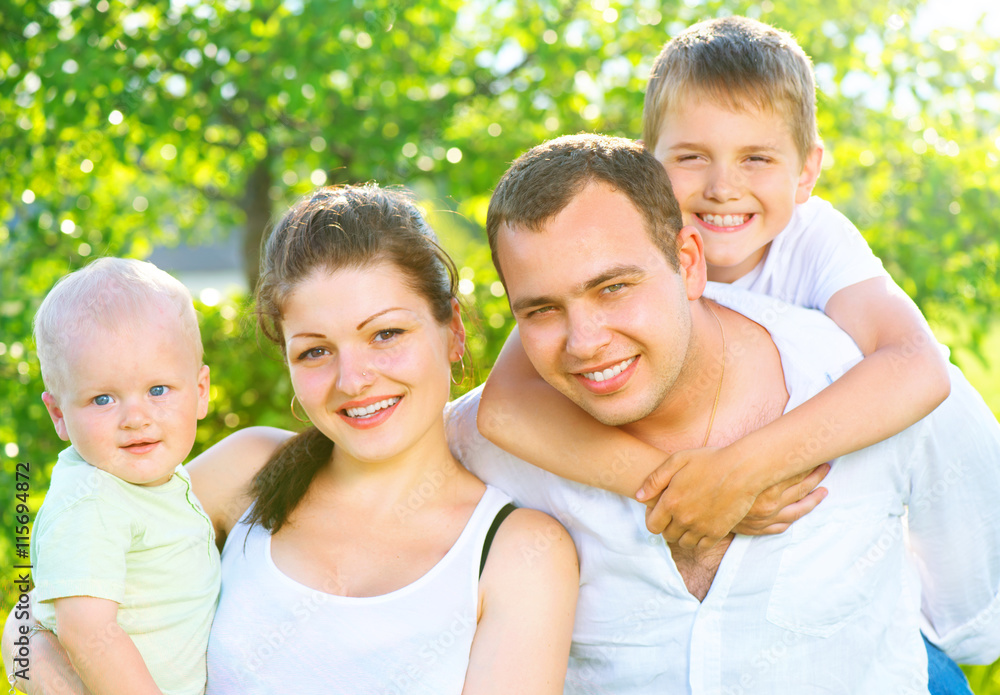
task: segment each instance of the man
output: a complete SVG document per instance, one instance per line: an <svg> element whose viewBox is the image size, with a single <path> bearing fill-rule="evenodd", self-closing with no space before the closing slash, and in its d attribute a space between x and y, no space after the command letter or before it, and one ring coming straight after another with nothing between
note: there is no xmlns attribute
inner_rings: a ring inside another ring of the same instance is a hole
<svg viewBox="0 0 1000 695"><path fill-rule="evenodd" d="M449 428L455 454L481 478L506 490L522 505L540 508L558 518L575 538L581 562L581 585L567 693L797 693L814 691L846 693L927 692L927 665L920 629L960 661L988 663L1000 655L1000 515L995 500L1000 492L1000 428L981 399L952 399L928 418L891 439L837 460L825 482L830 497L784 534L758 537L730 536L711 549L684 549L646 532L643 506L625 497L558 478L499 451L480 436L474 426L479 393L474 391L451 408ZM704 258L697 230L682 227L664 170L655 159L629 140L575 135L538 146L515 162L495 190L486 227L528 357L542 378L594 417L667 451L698 447L709 427L714 444L726 444L809 398L862 357L855 345L824 316L719 285L707 300ZM724 389L715 385L727 335Z"/></svg>

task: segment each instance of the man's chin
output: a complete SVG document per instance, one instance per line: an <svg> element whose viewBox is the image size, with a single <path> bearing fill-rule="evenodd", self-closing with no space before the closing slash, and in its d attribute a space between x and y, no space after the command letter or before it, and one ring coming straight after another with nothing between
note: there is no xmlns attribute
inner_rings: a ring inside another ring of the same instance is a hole
<svg viewBox="0 0 1000 695"><path fill-rule="evenodd" d="M651 413L652 409L645 411L640 408L619 408L599 407L588 399L575 399L576 404L592 417L603 425L617 427L630 424L639 421Z"/></svg>

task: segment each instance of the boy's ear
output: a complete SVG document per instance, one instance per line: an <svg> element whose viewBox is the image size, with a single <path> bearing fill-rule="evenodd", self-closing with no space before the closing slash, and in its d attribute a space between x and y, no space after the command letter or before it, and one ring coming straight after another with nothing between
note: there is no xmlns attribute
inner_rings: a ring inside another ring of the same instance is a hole
<svg viewBox="0 0 1000 695"><path fill-rule="evenodd" d="M820 174L823 156L823 149L822 145L818 145L806 156L797 186L795 200L796 204L801 204L807 202L811 194Z"/></svg>
<svg viewBox="0 0 1000 695"><path fill-rule="evenodd" d="M208 365L202 365L199 371L197 380L198 400L197 419L203 419L207 414L210 398L210 371Z"/></svg>
<svg viewBox="0 0 1000 695"><path fill-rule="evenodd" d="M61 440L69 441L68 431L63 413L59 407L54 395L47 391L42 394L43 402L52 421L56 431Z"/></svg>

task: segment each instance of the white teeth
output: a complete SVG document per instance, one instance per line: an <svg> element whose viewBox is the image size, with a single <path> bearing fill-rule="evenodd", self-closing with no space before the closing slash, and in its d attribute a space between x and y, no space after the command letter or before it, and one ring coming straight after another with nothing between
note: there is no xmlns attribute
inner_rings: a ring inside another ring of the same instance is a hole
<svg viewBox="0 0 1000 695"><path fill-rule="evenodd" d="M612 367L599 372L586 372L582 375L589 380L597 382L602 382L620 374L623 371L637 358L631 357Z"/></svg>
<svg viewBox="0 0 1000 695"><path fill-rule="evenodd" d="M705 214L701 216L705 222L713 226L720 227L729 227L738 226L746 222L748 215L723 215Z"/></svg>
<svg viewBox="0 0 1000 695"><path fill-rule="evenodd" d="M370 416L379 411L387 408L395 404L401 400L401 397L394 397L392 398L383 400L369 405L365 407L348 408L345 412L349 417L358 418L362 418Z"/></svg>

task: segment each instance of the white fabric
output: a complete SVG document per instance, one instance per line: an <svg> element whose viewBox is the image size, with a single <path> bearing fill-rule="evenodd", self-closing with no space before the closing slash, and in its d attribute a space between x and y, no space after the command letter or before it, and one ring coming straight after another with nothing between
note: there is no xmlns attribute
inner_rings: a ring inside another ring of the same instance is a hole
<svg viewBox="0 0 1000 695"><path fill-rule="evenodd" d="M796 206L789 224L773 240L763 261L746 275L733 282L733 286L767 295L802 307L823 310L831 297L839 290L862 281L876 277L888 276L880 260L873 254L864 238L854 225L828 202L814 195L806 203Z"/></svg>
<svg viewBox="0 0 1000 695"><path fill-rule="evenodd" d="M208 695L242 695L284 693L459 695L462 690L477 622L479 565L485 537L498 511L511 499L495 488L488 487L454 546L429 572L411 584L380 597L342 597L306 587L279 571L270 555L270 534L258 525L250 528L241 520L227 539L222 554L223 588L208 647Z"/></svg>
<svg viewBox="0 0 1000 695"><path fill-rule="evenodd" d="M960 661L989 663L1000 655L1000 496L1000 427L981 399L955 369L953 391L961 392L924 420L889 440L837 460L823 484L831 491L827 499L785 534L763 537L737 536L728 548L704 603L690 596L663 540L645 530L643 506L627 498L559 478L503 452L479 435L475 423L480 391L474 391L452 404L446 412L452 450L477 476L508 491L519 505L541 509L558 519L572 535L580 558L581 584L566 692L576 694L717 693L927 693L927 663L919 628ZM780 352L791 410L835 379L862 357L854 344L826 316L724 285L710 284L710 296L766 327ZM906 552L904 515L908 504L913 556ZM813 436L827 437L838 425L832 422ZM924 591L924 613L921 617L921 579Z"/></svg>

